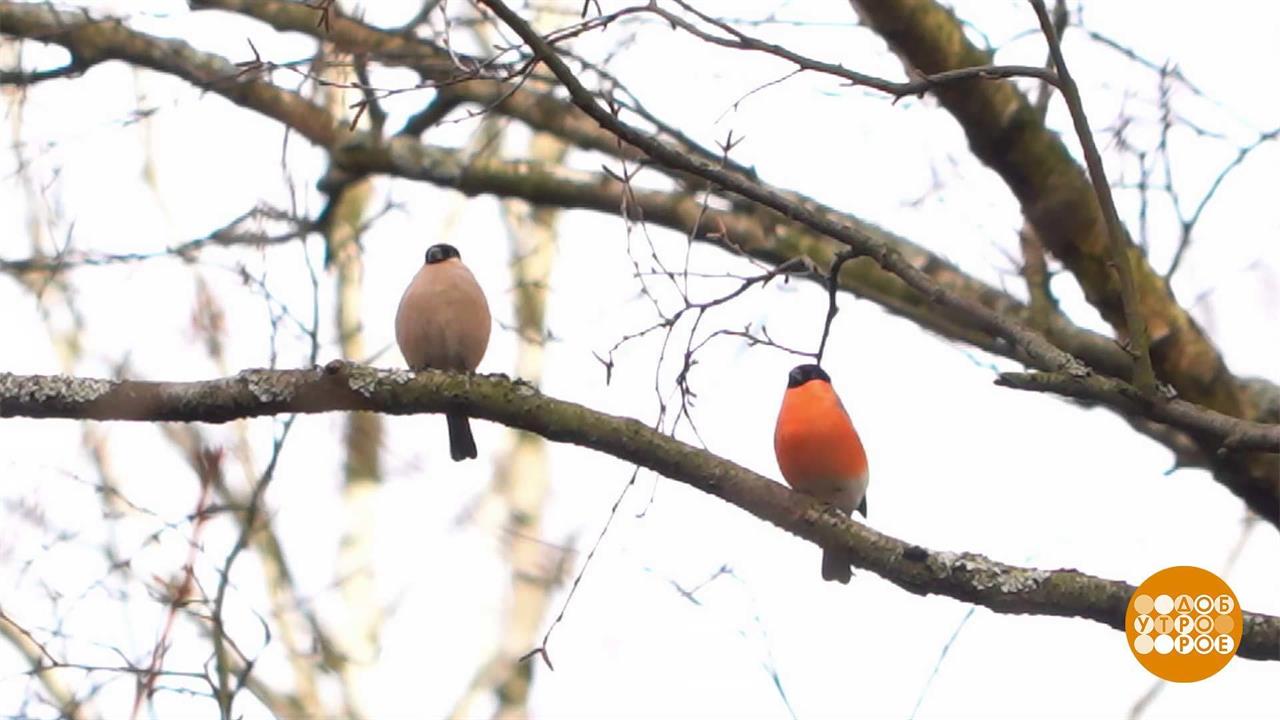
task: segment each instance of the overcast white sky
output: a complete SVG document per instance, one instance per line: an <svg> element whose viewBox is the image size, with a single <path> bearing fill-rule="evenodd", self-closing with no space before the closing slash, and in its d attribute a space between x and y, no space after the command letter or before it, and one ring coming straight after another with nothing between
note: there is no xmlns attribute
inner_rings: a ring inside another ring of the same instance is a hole
<svg viewBox="0 0 1280 720"><path fill-rule="evenodd" d="M710 496L644 473L622 507L550 648L557 670L537 669L531 708L538 717L786 717L772 670L798 717L1122 717L1153 680L1133 659L1122 634L1087 620L1002 616L945 598L914 596L865 571L846 587L820 582L818 550ZM995 371L1011 365L933 337L867 303L845 295L825 362L865 441L872 468L869 524L910 542L1044 568L1068 567L1136 584L1164 566L1189 564L1219 571L1241 534L1242 504L1198 470L1165 473L1173 459L1111 414L992 386ZM776 61L719 52L655 26L611 66L652 111L703 141L745 135L734 155L770 182L804 192L924 244L981 278L1023 293L1009 257L1017 257L1018 207L1000 181L968 155L958 126L929 99L889 100L805 75L733 103L750 90L789 71ZM28 214L54 218L45 230L83 251L152 252L207 233L260 202L288 207L279 125L170 78L110 63L77 80L44 83L27 94L20 148L44 194L35 208L22 195L13 151L0 156L0 258L28 256ZM104 525L75 422L7 420L0 424L0 572L0 608L34 628L52 628L58 617L75 658L112 664L111 646L139 655L152 643L164 608L141 598L124 608L94 585L105 574L97 545L109 537L132 555L139 576L170 575L182 564L196 482L153 426L104 425L128 497L157 514ZM506 429L476 421L479 462L449 463L440 417L388 418L377 542L379 591L393 611L385 631L372 707L375 718L445 715L491 649L509 584L495 531L458 518L485 487ZM1175 88L1175 108L1222 139L1174 133L1174 183L1193 205L1238 146L1280 123L1266 73L1279 59L1280 7L1269 3L1151 3L1088 3L1086 24L1158 63L1174 62L1212 101ZM544 391L604 411L653 421L655 341L629 344L609 386L594 356L655 317L631 277L625 226L615 216L564 213L547 324L562 341L549 345ZM1275 201L1280 154L1272 142L1237 169L1205 216L1174 286L1238 372L1280 380L1280 218ZM220 373L191 342L191 268L164 260L71 272L87 329L79 375L105 375L125 359L138 379L205 379ZM429 243L456 243L488 293L498 321L510 324L508 242L492 197L469 199L420 184L380 180L377 199L402 203L366 236L368 347L390 346L395 305ZM338 415L300 417L267 500L303 592L329 618L341 610L332 567L342 520ZM770 439L791 356L725 342L708 347L694 376L700 434L711 451L777 478ZM264 302L239 284L238 264L266 277L273 296L297 309L311 306L308 262L318 267L321 242L264 251L206 252L199 267L228 310L231 371L270 362ZM589 548L630 471L622 462L572 446L554 446L545 538ZM243 60L249 37L264 57L283 62L309 55L313 44L251 22L159 1L90 6L130 12L130 25ZM1065 48L1096 129L1113 127L1121 106L1137 118L1130 139L1152 142L1157 77L1070 31ZM761 28L770 39L858 70L899 77L901 68L842 2L782 3L781 16L827 24ZM1146 717L1243 717L1273 714L1277 666L1236 659L1209 681L1165 688ZM820 290L795 283L750 293L714 318L717 327L763 322L779 343L816 348L826 301ZM0 370L54 374L60 366L30 292L0 278ZM1017 0L956 2L956 12L1002 49L998 62L1040 64L1045 53L1029 7ZM1227 578L1247 610L1280 614L1279 540L1273 527L1256 528ZM301 210L318 212L323 156L294 135L286 153ZM233 628L252 649L261 590L252 558L239 563ZM0 645L0 714L18 714L29 686L20 657ZM1177 228L1166 204L1156 203L1151 218L1153 266L1167 267ZM227 525L211 524L198 574L210 587L230 537ZM515 338L497 326L482 372L512 372ZM166 667L199 669L206 645L181 629ZM208 716L208 702L170 693L156 698L158 716ZM1104 328L1066 277L1053 286L1078 322ZM774 2L698 3L705 11L751 18L780 7ZM744 263L694 247L693 270L750 272ZM367 9L371 23L402 23L417 2L379 2ZM286 329L278 352L282 367L305 362L306 339ZM99 697L103 709L128 708L134 684L119 678ZM593 58L612 50L622 29L582 38L575 48ZM462 121L430 131L429 143L461 144L476 124ZM658 250L674 264L685 255L681 237L651 227ZM389 102L392 128L427 99L411 92ZM734 570L687 601L671 585L695 586L725 564ZM266 458L276 420L251 421L260 456ZM27 44L24 64L51 67L62 55ZM150 140L159 194L142 181L144 143ZM40 507L48 532L16 519L18 507ZM166 521L178 524L157 546L141 542ZM286 676L270 654L257 671L270 680ZM1108 167L1114 179L1137 179L1112 153ZM321 277L322 317L331 316L331 282ZM1118 193L1126 219L1136 218L1136 194ZM138 103L157 110L147 124L129 121ZM404 72L374 77L384 87L411 82ZM249 718L265 714L251 699L237 707ZM338 354L329 328L320 362ZM58 588L64 601L51 609L45 587ZM1070 127L1056 100L1049 121ZM402 365L394 346L377 364ZM598 169L600 157L578 156L575 163ZM207 427L229 443L230 428ZM72 536L46 549L59 530Z"/></svg>

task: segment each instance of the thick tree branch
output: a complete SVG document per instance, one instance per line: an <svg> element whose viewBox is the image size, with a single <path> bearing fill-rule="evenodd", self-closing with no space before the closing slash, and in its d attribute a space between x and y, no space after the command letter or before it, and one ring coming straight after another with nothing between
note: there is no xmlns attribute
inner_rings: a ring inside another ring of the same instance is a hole
<svg viewBox="0 0 1280 720"><path fill-rule="evenodd" d="M181 40L161 38L133 31L116 18L93 18L83 12L58 10L49 4L0 3L0 33L58 45L71 53L75 67L85 70L103 61L121 60L182 78L196 87L216 93L235 103L276 119L295 130L317 145L330 146L344 133L330 113L296 94L273 85L253 67L238 67L220 56L200 51Z"/></svg>
<svg viewBox="0 0 1280 720"><path fill-rule="evenodd" d="M1016 197L1044 245L1073 273L1089 301L1118 332L1127 333L1128 321L1115 271L1113 245L1090 182L1058 134L1047 127L1014 84L1004 81L965 81L936 87L934 93L962 127L974 154L1000 176ZM1158 379L1173 386L1183 399L1230 416L1258 421L1266 402L1252 390L1249 380L1232 375L1217 348L1176 299L1165 279L1150 266L1144 253L1126 237L1123 242L1136 289L1136 308L1151 337L1150 355ZM931 0L850 0L862 19L885 39L910 72L932 74L948 70L990 64L990 53L974 46L954 12ZM1245 492L1280 497L1280 458L1263 454L1223 458L1219 467L1244 480ZM1280 500L1273 500L1266 508L1273 517Z"/></svg>
<svg viewBox="0 0 1280 720"><path fill-rule="evenodd" d="M938 87L935 93L964 129L976 156L1000 175L1019 200L1042 241L1074 273L1089 300L1118 331L1128 328L1116 273L1107 224L1102 216L1094 189L1057 134L1046 128L1033 107L1011 82L967 82ZM911 70L927 74L990 63L990 54L975 47L966 37L960 22L950 11L928 0L853 0L860 16L890 44ZM1171 296L1166 285L1127 238L1123 238L1142 305L1138 308L1156 341L1198 345L1203 353L1184 346L1176 366L1166 361L1160 375L1192 401L1206 404L1222 358ZM1225 413L1239 415L1236 408L1211 405Z"/></svg>
<svg viewBox="0 0 1280 720"><path fill-rule="evenodd" d="M548 439L587 447L644 467L718 497L817 545L848 548L854 563L916 594L942 594L1004 613L1088 618L1123 631L1126 604L1134 588L1126 583L1094 577L1074 570L1037 570L1007 565L976 554L932 551L880 533L748 469L657 432L637 420L604 414L543 395L530 385L498 376L380 370L334 361L322 369L273 371L253 370L213 381L173 383L0 374L0 416L105 420L215 422L273 414L363 410L390 414L435 413L454 410L539 434ZM1239 655L1254 659L1280 659L1280 618L1246 612Z"/></svg>

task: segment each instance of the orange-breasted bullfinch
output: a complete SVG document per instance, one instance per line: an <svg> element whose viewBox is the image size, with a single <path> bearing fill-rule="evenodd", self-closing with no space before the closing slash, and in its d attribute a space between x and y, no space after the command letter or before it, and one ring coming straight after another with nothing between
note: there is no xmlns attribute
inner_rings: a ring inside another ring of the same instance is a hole
<svg viewBox="0 0 1280 720"><path fill-rule="evenodd" d="M826 502L850 516L855 509L866 517L865 494L869 479L868 463L862 443L840 399L833 389L829 375L817 365L807 364L791 369L776 425L774 442L776 458L784 479L795 490ZM840 551L824 550L821 573L824 579L848 583L852 575L850 557Z"/></svg>
<svg viewBox="0 0 1280 720"><path fill-rule="evenodd" d="M395 320L396 341L410 369L433 369L472 372L477 368L487 348L491 327L491 316L485 295L471 272L461 261L459 251L450 244L435 244L426 250L424 263L412 280L400 301ZM478 456L468 418L464 414L446 413L452 459L457 461Z"/></svg>

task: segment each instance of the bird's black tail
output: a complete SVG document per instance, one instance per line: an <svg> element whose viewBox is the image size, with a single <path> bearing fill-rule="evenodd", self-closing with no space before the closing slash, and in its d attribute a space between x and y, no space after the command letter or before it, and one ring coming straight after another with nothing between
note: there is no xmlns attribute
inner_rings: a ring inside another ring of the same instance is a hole
<svg viewBox="0 0 1280 720"><path fill-rule="evenodd" d="M846 551L840 550L828 550L824 549L822 563L822 576L824 580L837 581L843 584L848 584L852 578L851 559Z"/></svg>
<svg viewBox="0 0 1280 720"><path fill-rule="evenodd" d="M446 417L448 427L451 457L455 461L460 461L465 459L477 457L477 449L467 416L449 413Z"/></svg>

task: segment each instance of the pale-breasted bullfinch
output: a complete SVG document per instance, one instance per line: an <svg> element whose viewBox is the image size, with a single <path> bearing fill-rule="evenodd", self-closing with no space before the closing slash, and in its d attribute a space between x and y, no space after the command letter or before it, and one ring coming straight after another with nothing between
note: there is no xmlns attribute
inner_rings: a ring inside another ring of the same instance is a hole
<svg viewBox="0 0 1280 720"><path fill-rule="evenodd" d="M461 261L459 251L450 244L435 244L426 250L424 263L413 278L400 301L395 322L396 341L410 369L432 369L473 372L485 354L490 337L491 316L485 295L471 272ZM457 461L478 456L468 417L456 412L446 413L452 459Z"/></svg>

